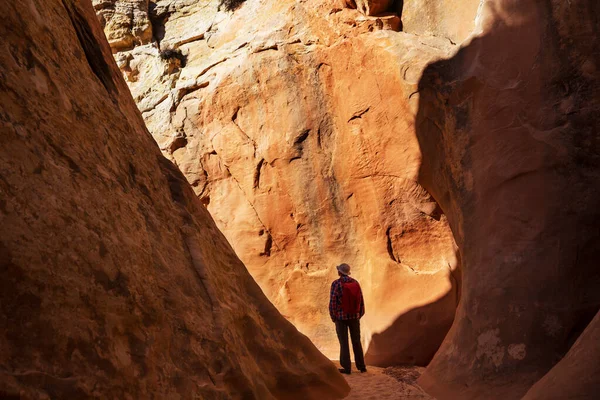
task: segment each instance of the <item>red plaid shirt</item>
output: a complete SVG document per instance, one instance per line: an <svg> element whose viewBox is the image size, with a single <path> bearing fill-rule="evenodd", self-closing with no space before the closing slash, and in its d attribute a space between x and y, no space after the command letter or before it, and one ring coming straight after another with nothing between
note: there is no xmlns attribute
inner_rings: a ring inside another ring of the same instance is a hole
<svg viewBox="0 0 600 400"><path fill-rule="evenodd" d="M342 282L359 282L348 276L342 276L331 284L329 307L330 316L333 322L339 320L360 319L365 313L364 297L362 297L362 289L361 292L361 296L360 313L356 314L351 314L345 313L342 309Z"/></svg>

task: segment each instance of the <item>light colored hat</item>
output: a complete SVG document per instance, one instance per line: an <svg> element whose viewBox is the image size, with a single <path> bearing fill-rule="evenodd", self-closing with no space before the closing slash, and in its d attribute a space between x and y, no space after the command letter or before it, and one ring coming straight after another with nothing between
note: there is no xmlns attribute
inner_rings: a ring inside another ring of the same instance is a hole
<svg viewBox="0 0 600 400"><path fill-rule="evenodd" d="M350 272L351 267L348 264L344 263L342 264L341 264L336 267L338 271L339 272L344 275L348 275L352 274Z"/></svg>

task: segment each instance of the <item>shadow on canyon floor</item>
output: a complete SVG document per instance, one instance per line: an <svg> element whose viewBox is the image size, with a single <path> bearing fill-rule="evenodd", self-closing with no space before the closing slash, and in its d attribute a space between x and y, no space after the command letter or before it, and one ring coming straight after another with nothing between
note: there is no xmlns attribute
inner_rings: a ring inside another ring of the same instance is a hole
<svg viewBox="0 0 600 400"><path fill-rule="evenodd" d="M368 365L376 365L382 367L387 367L397 365L409 365L426 366L431 360L443 341L453 322L459 294L458 287L452 277L452 290L436 301L410 310L400 315L388 328L381 332L373 334L364 358ZM397 343L403 344L400 348Z"/></svg>

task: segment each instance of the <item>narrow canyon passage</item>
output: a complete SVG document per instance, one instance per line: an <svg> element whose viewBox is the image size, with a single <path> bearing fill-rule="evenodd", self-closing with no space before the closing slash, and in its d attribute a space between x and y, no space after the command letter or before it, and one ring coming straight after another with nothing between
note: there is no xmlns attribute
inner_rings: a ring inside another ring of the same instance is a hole
<svg viewBox="0 0 600 400"><path fill-rule="evenodd" d="M600 389L600 209L600 2L593 0L422 0L25 0L6 3L0 26L0 362L0 399L97 399L310 400L349 399L527 400L596 399ZM346 262L361 285L367 310L359 324L368 372L338 373L339 341L327 307L337 265Z"/></svg>
<svg viewBox="0 0 600 400"><path fill-rule="evenodd" d="M179 167L261 289L278 310L330 358L338 355L337 339L327 311L329 285L336 277L335 266L343 262L353 266L353 276L360 280L369 309L362 322L366 361L382 367L400 364L427 365L450 328L460 296L460 267L456 246L446 218L435 201L417 181L421 156L414 126L418 103L418 84L421 73L428 63L451 55L474 28L479 2L466 2L464 10L464 32L447 31L449 39L429 31L398 32L400 15L370 16L331 0L244 1L232 6L216 0L201 2L151 2L146 11L144 2L96 1L95 7L118 64L149 129L165 155Z"/></svg>

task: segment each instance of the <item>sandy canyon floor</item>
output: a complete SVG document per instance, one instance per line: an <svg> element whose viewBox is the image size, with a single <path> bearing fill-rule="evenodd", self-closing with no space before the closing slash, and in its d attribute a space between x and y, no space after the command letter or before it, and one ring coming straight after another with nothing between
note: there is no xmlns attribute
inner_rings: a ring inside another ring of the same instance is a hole
<svg viewBox="0 0 600 400"><path fill-rule="evenodd" d="M350 375L343 375L352 389L346 400L389 400L422 399L433 400L434 398L427 394L416 382L419 377L425 369L420 367L395 367L381 368L369 366L367 373L354 372Z"/></svg>

